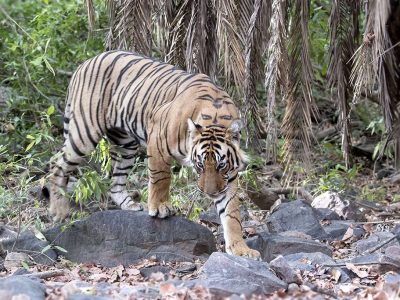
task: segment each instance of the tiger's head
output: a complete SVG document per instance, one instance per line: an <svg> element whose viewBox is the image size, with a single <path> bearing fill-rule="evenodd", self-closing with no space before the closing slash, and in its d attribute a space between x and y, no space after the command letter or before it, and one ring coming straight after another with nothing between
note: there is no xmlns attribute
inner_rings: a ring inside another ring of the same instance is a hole
<svg viewBox="0 0 400 300"><path fill-rule="evenodd" d="M214 125L202 126L193 122L191 119L188 119L188 126L190 137L191 145L188 158L198 175L198 180L197 184L199 189L210 197L215 198L219 197L227 191L229 183L233 182L238 177L238 172L245 168L246 155L239 149L240 131L243 126L240 119L233 121L229 127L218 125Z"/></svg>

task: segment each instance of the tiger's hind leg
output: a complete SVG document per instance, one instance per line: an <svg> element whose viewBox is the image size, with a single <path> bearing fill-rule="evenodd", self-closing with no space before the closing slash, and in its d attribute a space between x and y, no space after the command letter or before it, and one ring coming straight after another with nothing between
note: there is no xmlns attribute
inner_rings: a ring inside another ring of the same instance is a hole
<svg viewBox="0 0 400 300"><path fill-rule="evenodd" d="M76 124L70 124L68 130L70 132L65 135L65 141L61 153L61 157L56 162L52 168L50 176L50 201L49 212L53 217L53 221L62 221L68 216L70 208L69 201L65 196L65 189L68 183L69 177L72 172L76 170L83 160L85 155L89 153L97 146L90 141L98 141L101 136L92 136L91 139L82 138L82 140L77 138L80 136L79 131L75 125Z"/></svg>
<svg viewBox="0 0 400 300"><path fill-rule="evenodd" d="M144 209L139 202L135 201L133 195L128 192L126 187L128 175L133 166L135 156L138 150L139 145L135 139L122 132L114 130L109 130L107 136L112 145L110 151L112 162L112 174L111 197L112 201L124 210L132 210L136 211Z"/></svg>

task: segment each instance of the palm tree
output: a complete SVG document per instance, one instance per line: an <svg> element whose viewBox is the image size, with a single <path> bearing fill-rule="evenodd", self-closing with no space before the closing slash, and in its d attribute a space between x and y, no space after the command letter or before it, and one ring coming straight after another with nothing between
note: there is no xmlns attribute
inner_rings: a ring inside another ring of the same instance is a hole
<svg viewBox="0 0 400 300"><path fill-rule="evenodd" d="M400 43L400 1L360 0L336 0L330 1L300 0L108 0L110 27L106 42L107 49L121 48L135 51L151 56L156 56L190 71L206 73L229 91L240 107L247 125L249 138L264 138L267 142L267 153L272 161L276 161L278 131L284 139L283 157L286 167L298 162L308 166L313 139L312 120L318 118L318 106L313 97L313 79L315 72L312 66L310 31L310 9L317 8L330 12L329 23L329 64L326 81L339 113L338 126L341 130L343 158L347 166L351 165L351 112L358 99L377 93L385 124L387 141L395 145L396 165L400 167L399 77ZM284 116L279 124L276 113L279 100L285 107ZM86 0L89 16L93 16L93 4L91 0ZM360 31L362 19L364 32ZM90 25L95 21L90 17Z"/></svg>

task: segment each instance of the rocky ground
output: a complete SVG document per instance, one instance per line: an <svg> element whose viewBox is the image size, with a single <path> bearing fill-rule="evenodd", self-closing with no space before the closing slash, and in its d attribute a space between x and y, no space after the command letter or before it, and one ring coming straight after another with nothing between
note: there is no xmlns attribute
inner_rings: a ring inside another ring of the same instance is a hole
<svg viewBox="0 0 400 300"><path fill-rule="evenodd" d="M0 284L0 299L217 299L293 299L395 299L400 297L400 203L385 206L371 203L359 205L343 200L335 193L327 192L310 201L300 200L287 202L278 200L266 214L260 214L258 210L242 210L243 233L249 246L261 252L262 262L223 254L223 241L220 222L213 209L202 214L199 224L177 216L164 220L150 218L146 213L115 210L96 212L86 219L67 225L54 227L42 232L22 231L5 225L1 226L0 241L3 256Z"/></svg>

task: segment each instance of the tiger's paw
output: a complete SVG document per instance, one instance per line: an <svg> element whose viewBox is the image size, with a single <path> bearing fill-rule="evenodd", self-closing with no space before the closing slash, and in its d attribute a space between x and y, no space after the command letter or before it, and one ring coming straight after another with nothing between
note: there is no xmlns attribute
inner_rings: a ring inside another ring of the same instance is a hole
<svg viewBox="0 0 400 300"><path fill-rule="evenodd" d="M164 218L168 217L169 216L175 215L176 212L175 212L170 203L163 202L159 204L158 207L150 207L150 204L149 207L149 215L153 217Z"/></svg>
<svg viewBox="0 0 400 300"><path fill-rule="evenodd" d="M238 243L233 246L227 248L227 253L230 254L234 255L239 256L250 258L256 260L261 260L261 256L259 252L256 250L249 248L244 242L242 243Z"/></svg>
<svg viewBox="0 0 400 300"><path fill-rule="evenodd" d="M53 218L54 223L55 222L60 222L64 220L69 214L70 208L68 200L63 198L64 197L55 197L53 196L50 200L49 213Z"/></svg>
<svg viewBox="0 0 400 300"><path fill-rule="evenodd" d="M129 200L121 204L121 209L124 210L141 211L143 210L143 208L142 204L131 199L129 199Z"/></svg>

